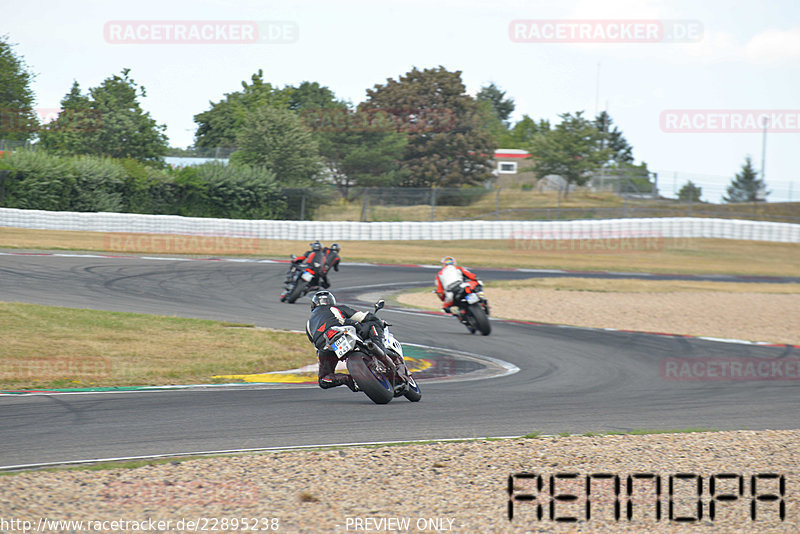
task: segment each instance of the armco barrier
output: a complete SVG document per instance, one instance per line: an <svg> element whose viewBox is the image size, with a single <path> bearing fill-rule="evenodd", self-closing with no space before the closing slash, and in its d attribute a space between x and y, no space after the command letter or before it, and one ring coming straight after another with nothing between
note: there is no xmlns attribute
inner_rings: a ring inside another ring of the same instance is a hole
<svg viewBox="0 0 800 534"><path fill-rule="evenodd" d="M662 238L709 238L800 243L800 224L711 218L636 218L558 221L458 221L436 222L341 222L254 220L199 218L164 215L62 212L0 208L0 227L101 232L191 235L237 237L254 239L314 240L427 240L516 239L533 236L539 239L602 239L611 236L656 236Z"/></svg>

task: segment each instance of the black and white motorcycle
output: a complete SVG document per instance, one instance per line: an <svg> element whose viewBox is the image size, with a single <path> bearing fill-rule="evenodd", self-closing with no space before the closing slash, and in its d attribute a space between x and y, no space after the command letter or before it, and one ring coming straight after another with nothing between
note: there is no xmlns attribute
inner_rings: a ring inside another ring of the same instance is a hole
<svg viewBox="0 0 800 534"><path fill-rule="evenodd" d="M321 280L323 275L323 266L318 262L298 264L294 262L294 254L291 260L293 260L286 277L287 281L285 286L279 298L283 302L293 303L299 298L314 290L319 289Z"/></svg>
<svg viewBox="0 0 800 534"><path fill-rule="evenodd" d="M375 404L388 404L394 397L404 396L413 403L421 400L421 390L405 364L402 346L389 330L389 323L384 323L382 342L384 349L369 339L363 340L354 326L335 326L331 328L338 332L327 343L326 348L335 352L340 361L345 361L348 371L355 381L359 390L364 392ZM376 312L384 307L384 301L380 300L375 305Z"/></svg>

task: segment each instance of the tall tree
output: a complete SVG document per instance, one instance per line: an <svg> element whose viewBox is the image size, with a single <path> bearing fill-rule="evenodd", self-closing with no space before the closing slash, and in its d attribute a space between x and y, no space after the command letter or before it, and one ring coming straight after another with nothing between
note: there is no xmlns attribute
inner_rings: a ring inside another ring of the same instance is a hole
<svg viewBox="0 0 800 534"><path fill-rule="evenodd" d="M594 123L600 133L599 146L600 150L609 149L609 164L614 165L625 163L632 163L634 160L632 153L632 147L624 137L621 131L615 126L613 126L613 120L606 111L603 111L596 116Z"/></svg>
<svg viewBox="0 0 800 534"><path fill-rule="evenodd" d="M387 114L376 114L358 113L343 102L336 99L333 92L317 83L303 82L300 86L284 88L290 93L290 108L299 112L305 127L311 130L319 148L319 153L327 169L327 174L345 198L349 198L349 189L358 186L385 186L397 184L403 176L399 163L407 143L407 134L397 131L396 125Z"/></svg>
<svg viewBox="0 0 800 534"><path fill-rule="evenodd" d="M400 184L406 175L399 164L409 139L405 134L389 131L344 130L332 132L318 132L319 151L328 170L330 177L345 198L349 198L349 192L352 187L375 186L392 186Z"/></svg>
<svg viewBox="0 0 800 534"><path fill-rule="evenodd" d="M425 187L459 186L479 183L492 177L491 166L496 141L486 127L485 117L476 101L466 93L460 71L450 72L441 66L437 68L420 70L415 67L397 80L389 79L384 83L367 90L367 100L359 106L359 111L369 113L381 111L394 116L398 129L408 134L408 142L402 160L402 166L406 176L402 184L406 186Z"/></svg>
<svg viewBox="0 0 800 534"><path fill-rule="evenodd" d="M561 121L555 128L537 135L529 149L534 159L534 172L541 178L550 175L558 175L565 179L567 193L571 184L584 185L609 158L610 149L598 149L601 134L593 122L583 117L582 111L575 114L560 114Z"/></svg>
<svg viewBox="0 0 800 534"><path fill-rule="evenodd" d="M130 158L142 161L159 161L167 151L166 126L157 124L150 114L142 109L138 99L146 97L146 90L129 77L130 69L122 69L121 75L114 75L106 79L97 87L89 89L89 96L80 94L80 88L76 81L61 103L63 109L56 120L45 126L40 135L43 147L49 150L70 154L84 154L103 155L119 158Z"/></svg>
<svg viewBox="0 0 800 534"><path fill-rule="evenodd" d="M33 107L35 98L30 85L34 77L30 72L24 60L15 53L13 44L9 43L9 36L0 36L0 139L23 141L31 139L38 128L39 122Z"/></svg>
<svg viewBox="0 0 800 534"><path fill-rule="evenodd" d="M286 86L281 90L286 96L288 109L292 111L300 112L311 110L327 109L345 107L344 103L337 100L335 94L328 87L322 86L317 82L304 81L296 87L290 86Z"/></svg>
<svg viewBox="0 0 800 534"><path fill-rule="evenodd" d="M246 114L245 121L236 138L239 149L231 155L231 164L243 163L247 165L263 167L275 174L277 182L283 186L298 187L312 185L319 177L321 169L317 143L313 138L311 132L304 128L298 116L287 109L267 106L262 106Z"/></svg>
<svg viewBox="0 0 800 534"><path fill-rule="evenodd" d="M726 202L731 203L765 201L770 192L766 192L766 185L763 179L758 179L758 174L752 166L752 161L750 156L746 156L745 162L742 166L741 171L735 175L727 189L727 196L723 198Z"/></svg>
<svg viewBox="0 0 800 534"><path fill-rule="evenodd" d="M550 130L550 122L544 119L540 119L538 123L526 114L525 116L512 127L500 139L499 143L502 148L523 149L528 149L531 145L538 134L546 132Z"/></svg>
<svg viewBox="0 0 800 534"><path fill-rule="evenodd" d="M678 194L678 199L682 201L699 202L702 195L702 188L695 184L690 180L685 183L680 190Z"/></svg>
<svg viewBox="0 0 800 534"><path fill-rule="evenodd" d="M40 135L41 145L51 151L72 154L84 154L91 153L93 140L91 135L87 135L97 130L102 124L98 113L92 110L92 103L90 97L82 94L78 82L74 81L70 90L61 101L61 109L57 121L45 126Z"/></svg>
<svg viewBox="0 0 800 534"><path fill-rule="evenodd" d="M250 83L241 81L242 90L226 94L224 99L216 103L210 102L211 108L194 116L194 121L198 126L195 136L195 146L205 148L235 148L238 134L243 127L248 113L264 106L285 107L289 106L289 95L275 88L271 84L264 81L263 71L260 69L252 75Z"/></svg>
<svg viewBox="0 0 800 534"><path fill-rule="evenodd" d="M501 142L509 132L509 118L515 107L513 99L504 99L506 93L501 91L493 82L483 88L476 94L476 99L480 107L486 123L486 129L490 132L494 139L497 146L503 146Z"/></svg>
<svg viewBox="0 0 800 534"><path fill-rule="evenodd" d="M515 108L514 100L510 98L505 98L506 92L500 90L493 82L485 86L477 93L476 98L478 102L488 102L493 112L507 128L509 124L509 119Z"/></svg>

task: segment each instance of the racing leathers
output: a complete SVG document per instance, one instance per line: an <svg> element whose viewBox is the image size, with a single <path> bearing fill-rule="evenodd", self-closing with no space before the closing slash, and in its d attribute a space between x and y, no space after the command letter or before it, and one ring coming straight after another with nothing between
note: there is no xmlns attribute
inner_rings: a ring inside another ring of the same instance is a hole
<svg viewBox="0 0 800 534"><path fill-rule="evenodd" d="M335 372L338 359L333 351L325 349L328 340L337 333L330 327L350 325L355 326L357 332L362 339L370 339L382 349L383 321L372 313L362 312L345 305L320 305L313 310L306 324L306 333L309 340L316 348L319 362L318 383L321 388L326 389L346 384L353 391L357 391L357 387L352 377L348 374Z"/></svg>
<svg viewBox="0 0 800 534"><path fill-rule="evenodd" d="M320 282L322 287L328 289L330 286L327 276L327 274L332 267L337 273L339 269L340 258L338 252L335 250L325 247L322 252L322 273Z"/></svg>
<svg viewBox="0 0 800 534"><path fill-rule="evenodd" d="M340 258L337 252L326 247L319 251L308 250L305 254L293 258L292 265L295 268L303 263L312 264L317 261L320 265L320 286L325 289L329 288L330 284L327 275L328 271L332 268L338 272L339 268ZM288 283L291 279L292 275L291 267L284 283Z"/></svg>
<svg viewBox="0 0 800 534"><path fill-rule="evenodd" d="M455 284L463 282L466 277L473 289L478 285L478 280L476 275L463 267L455 265L447 265L440 270L435 277L436 289L435 291L442 302L442 307L444 311L449 312L449 308L453 305L453 291L447 289Z"/></svg>

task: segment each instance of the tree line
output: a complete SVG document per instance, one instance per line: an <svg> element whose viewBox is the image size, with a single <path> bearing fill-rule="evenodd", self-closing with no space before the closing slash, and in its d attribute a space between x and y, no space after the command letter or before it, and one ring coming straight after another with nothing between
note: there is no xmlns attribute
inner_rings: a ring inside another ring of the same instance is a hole
<svg viewBox="0 0 800 534"><path fill-rule="evenodd" d="M81 157L94 157L98 169L113 165L103 158L113 158L122 169L135 164L169 185L169 195L152 181L134 187L138 192L151 187L153 204L166 206L174 196L197 199L197 204L176 206L173 210L196 211L204 203L223 175L232 181L239 170L244 177L233 189L252 185L251 197L273 198L267 191L333 184L346 199L354 187L387 186L426 188L481 186L493 178L493 154L497 147L525 149L531 154L530 166L536 176L559 175L569 185L583 185L599 172L649 178L646 162L634 165L633 148L605 111L590 119L582 111L561 114L558 124L524 115L516 124L509 121L516 104L494 82L482 87L475 97L468 94L460 72L441 67L412 70L366 90L366 99L357 105L337 98L334 92L314 81L277 88L267 81L260 69L235 90L193 117L197 127L190 153L219 148L230 153L230 170L224 172L215 167L180 174L166 170L162 158L171 151L164 126L142 109L139 101L147 96L146 89L132 78L130 69L124 69L84 93L76 80L61 101L57 119L41 125L33 108L30 70L5 37L1 37L0 50L0 139L31 141L47 155L64 158L65 167L79 170ZM124 208L140 211L145 204L125 197L134 191L120 188L109 178L107 203L120 194ZM29 180L20 169L13 169L13 176L4 181L6 189L19 181ZM266 213L260 200L247 209L235 208L236 213ZM5 198L16 198L26 188L19 184ZM743 198L735 182L730 202ZM1 164L8 169L13 159ZM94 172L91 180L105 174Z"/></svg>

